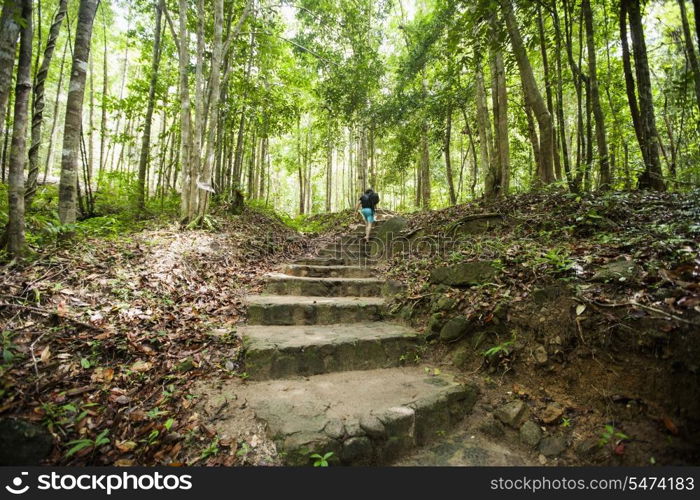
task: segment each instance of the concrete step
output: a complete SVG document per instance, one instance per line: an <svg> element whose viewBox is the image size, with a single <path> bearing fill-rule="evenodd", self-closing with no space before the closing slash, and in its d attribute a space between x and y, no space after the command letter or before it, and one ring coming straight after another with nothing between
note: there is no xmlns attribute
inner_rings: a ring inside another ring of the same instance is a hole
<svg viewBox="0 0 700 500"><path fill-rule="evenodd" d="M327 254L314 257L304 257L294 261L294 264L320 266L348 266L371 267L376 266L378 262L376 259L369 258L362 256L354 256L350 257L346 256L340 256L333 254Z"/></svg>
<svg viewBox="0 0 700 500"><path fill-rule="evenodd" d="M427 443L443 434L470 413L477 397L476 386L457 382L450 374L430 375L422 366L333 373L313 376L305 379L277 380L244 383L228 380L220 389L219 399L245 405L253 411L257 418L265 422L271 437L289 465L311 465L310 454L331 452L345 465L376 465L389 463L413 448Z"/></svg>
<svg viewBox="0 0 700 500"><path fill-rule="evenodd" d="M384 317L385 309L385 299L377 297L313 297L286 295L255 295L247 297L248 311L248 325L302 325L348 323L380 320Z"/></svg>
<svg viewBox="0 0 700 500"><path fill-rule="evenodd" d="M320 277L329 278L334 277L357 278L369 278L375 276L376 272L370 268L361 266L351 266L333 265L327 266L321 265L287 264L281 268L283 273L291 276L310 277Z"/></svg>
<svg viewBox="0 0 700 500"><path fill-rule="evenodd" d="M279 273L271 273L266 276L266 283L262 293L277 295L314 296L319 297L341 297L345 296L368 297L375 297L390 293L391 287L383 280L372 278L316 278L291 276Z"/></svg>
<svg viewBox="0 0 700 500"><path fill-rule="evenodd" d="M246 372L252 380L257 380L312 375L340 371L373 369L399 366L406 359L413 359L420 338L414 330L398 324L384 322L351 323L349 324L297 326L248 326L239 328L238 332L242 335L245 349Z"/></svg>

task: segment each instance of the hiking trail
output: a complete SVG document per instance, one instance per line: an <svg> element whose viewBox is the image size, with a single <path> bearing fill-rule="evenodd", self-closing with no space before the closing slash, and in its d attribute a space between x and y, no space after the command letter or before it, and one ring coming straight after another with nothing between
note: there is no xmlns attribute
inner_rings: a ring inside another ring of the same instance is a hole
<svg viewBox="0 0 700 500"><path fill-rule="evenodd" d="M410 365L424 338L415 331L391 320L386 310L388 296L400 285L377 278L370 246L361 240L365 230L361 227L319 250L316 256L281 265L280 272L267 274L263 294L247 296L248 323L238 330L244 341L247 382L222 383L217 390L220 402L237 401L241 408L248 408L264 423L284 463L292 465L309 465L311 454L333 452L333 463L348 465L504 465L525 464L525 459L471 431L474 419L465 420L472 412L478 397L477 386L451 373L419 365Z"/></svg>

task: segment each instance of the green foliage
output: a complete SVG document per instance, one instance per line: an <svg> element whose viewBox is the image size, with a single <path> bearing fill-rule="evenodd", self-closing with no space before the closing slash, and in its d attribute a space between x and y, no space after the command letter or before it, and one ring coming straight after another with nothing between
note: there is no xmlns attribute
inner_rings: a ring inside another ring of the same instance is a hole
<svg viewBox="0 0 700 500"><path fill-rule="evenodd" d="M105 429L98 434L94 439L84 438L79 439L68 442L66 446L69 448L63 457L68 458L80 451L87 448L92 448L94 450L106 444L110 443L110 439L107 437L109 433L109 429Z"/></svg>
<svg viewBox="0 0 700 500"><path fill-rule="evenodd" d="M614 441L624 440L628 440L629 436L618 430L612 425L607 424L609 425L605 425L604 429L601 433L598 443L599 447L603 447Z"/></svg>
<svg viewBox="0 0 700 500"><path fill-rule="evenodd" d="M328 452L322 455L318 453L311 454L309 458L313 460L313 467L329 467L329 459L334 456L334 452Z"/></svg>

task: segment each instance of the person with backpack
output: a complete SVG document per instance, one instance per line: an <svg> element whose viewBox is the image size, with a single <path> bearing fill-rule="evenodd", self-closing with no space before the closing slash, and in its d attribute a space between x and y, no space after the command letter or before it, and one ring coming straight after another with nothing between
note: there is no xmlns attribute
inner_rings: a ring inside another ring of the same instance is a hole
<svg viewBox="0 0 700 500"><path fill-rule="evenodd" d="M379 195L371 189L367 189L360 198L356 208L362 216L366 224L366 234L365 239L368 243L372 225L375 221L375 210L376 206L379 202Z"/></svg>

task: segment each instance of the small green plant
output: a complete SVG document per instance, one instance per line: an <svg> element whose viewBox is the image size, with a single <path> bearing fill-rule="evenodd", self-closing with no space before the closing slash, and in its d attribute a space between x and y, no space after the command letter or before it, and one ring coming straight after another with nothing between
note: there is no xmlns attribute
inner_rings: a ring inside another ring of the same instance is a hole
<svg viewBox="0 0 700 500"><path fill-rule="evenodd" d="M71 441L66 444L70 447L66 453L64 458L68 458L76 453L86 448L90 447L94 450L106 444L110 443L110 439L106 437L109 433L109 429L104 429L95 439L85 438Z"/></svg>
<svg viewBox="0 0 700 500"><path fill-rule="evenodd" d="M555 272L565 272L571 270L575 263L570 257L568 251L561 248L553 248L538 259L542 263L548 264L553 267Z"/></svg>
<svg viewBox="0 0 700 500"><path fill-rule="evenodd" d="M8 364L12 362L17 356L17 346L13 342L14 333L9 331L3 331L1 340L2 342L2 358L3 362Z"/></svg>
<svg viewBox="0 0 700 500"><path fill-rule="evenodd" d="M310 455L310 458L314 460L313 467L328 467L329 463L328 461L334 454L334 452L328 452L323 455L316 453Z"/></svg>
<svg viewBox="0 0 700 500"><path fill-rule="evenodd" d="M571 420L570 418L563 417L561 422L561 426L565 428L569 427L572 425Z"/></svg>
<svg viewBox="0 0 700 500"><path fill-rule="evenodd" d="M623 440L627 440L630 438L628 436L620 431L615 429L614 425L605 425L603 432L601 434L598 444L601 447L608 445L611 441L616 440L618 441Z"/></svg>
<svg viewBox="0 0 700 500"><path fill-rule="evenodd" d="M202 452L200 455L200 459L205 459L216 455L220 452L219 443L219 439L217 435L213 440Z"/></svg>
<svg viewBox="0 0 700 500"><path fill-rule="evenodd" d="M510 352L510 347L514 342L514 340L509 340L497 345L483 351L483 356L489 358L495 357L497 355L501 354L508 355Z"/></svg>

